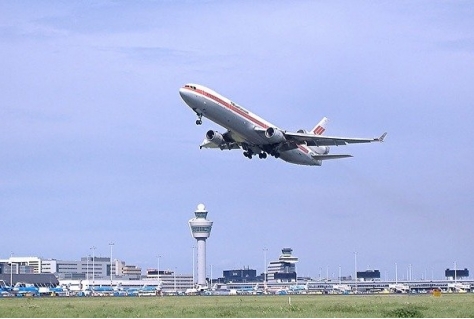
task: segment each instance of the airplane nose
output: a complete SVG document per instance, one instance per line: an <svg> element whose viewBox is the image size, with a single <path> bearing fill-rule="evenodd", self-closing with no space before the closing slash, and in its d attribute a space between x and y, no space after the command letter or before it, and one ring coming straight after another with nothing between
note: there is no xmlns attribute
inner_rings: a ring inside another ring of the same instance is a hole
<svg viewBox="0 0 474 319"><path fill-rule="evenodd" d="M180 88L179 91L179 93L184 102L189 105L191 103L192 103L194 95L189 89L184 88Z"/></svg>
<svg viewBox="0 0 474 319"><path fill-rule="evenodd" d="M184 89L185 88L180 88L179 91L180 96L184 99L184 96L186 93Z"/></svg>

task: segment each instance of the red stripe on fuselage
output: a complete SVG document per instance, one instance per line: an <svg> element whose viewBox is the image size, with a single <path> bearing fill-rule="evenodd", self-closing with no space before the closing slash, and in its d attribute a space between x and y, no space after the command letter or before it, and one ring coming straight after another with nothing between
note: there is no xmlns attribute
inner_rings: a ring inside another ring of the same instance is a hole
<svg viewBox="0 0 474 319"><path fill-rule="evenodd" d="M298 149L304 153L307 154L311 151L306 147L302 145L297 145Z"/></svg>
<svg viewBox="0 0 474 319"><path fill-rule="evenodd" d="M209 98L214 101L220 104L226 108L243 117L252 122L252 123L262 127L266 129L266 128L270 127L268 125L253 117L245 111L244 110L229 103L220 98L201 89L195 89L197 90L193 91L201 94L205 97Z"/></svg>

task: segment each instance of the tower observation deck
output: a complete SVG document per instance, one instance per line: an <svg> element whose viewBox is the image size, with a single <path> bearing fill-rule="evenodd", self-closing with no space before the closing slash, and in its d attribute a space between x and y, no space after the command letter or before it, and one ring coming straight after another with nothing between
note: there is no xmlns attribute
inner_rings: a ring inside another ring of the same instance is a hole
<svg viewBox="0 0 474 319"><path fill-rule="evenodd" d="M206 242L207 238L209 238L213 223L211 220L207 220L207 216L208 212L205 208L204 204L199 204L195 213L195 218L189 219L189 224L192 236L196 239L197 243L197 284L202 287L207 285L206 282Z"/></svg>

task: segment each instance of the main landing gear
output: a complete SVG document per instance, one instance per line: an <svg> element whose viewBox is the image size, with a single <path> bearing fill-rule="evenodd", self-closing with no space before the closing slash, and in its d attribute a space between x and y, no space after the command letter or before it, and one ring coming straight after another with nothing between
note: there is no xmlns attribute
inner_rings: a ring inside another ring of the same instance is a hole
<svg viewBox="0 0 474 319"><path fill-rule="evenodd" d="M244 156L250 159L252 159L253 155L256 155L250 150L243 152L243 154ZM267 153L263 152L262 152L258 154L259 158L262 159L266 159L267 157Z"/></svg>

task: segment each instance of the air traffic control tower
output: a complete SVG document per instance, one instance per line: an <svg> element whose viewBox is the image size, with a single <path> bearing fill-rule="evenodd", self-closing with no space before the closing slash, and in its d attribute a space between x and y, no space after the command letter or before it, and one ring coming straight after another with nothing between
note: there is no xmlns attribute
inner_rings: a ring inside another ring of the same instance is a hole
<svg viewBox="0 0 474 319"><path fill-rule="evenodd" d="M204 204L199 204L195 213L195 218L190 219L189 223L192 235L197 241L197 256L198 260L197 265L197 284L203 287L207 285L206 282L206 240L210 235L211 230L213 222L207 219L208 212L205 208Z"/></svg>

